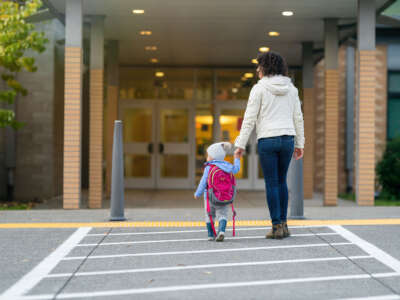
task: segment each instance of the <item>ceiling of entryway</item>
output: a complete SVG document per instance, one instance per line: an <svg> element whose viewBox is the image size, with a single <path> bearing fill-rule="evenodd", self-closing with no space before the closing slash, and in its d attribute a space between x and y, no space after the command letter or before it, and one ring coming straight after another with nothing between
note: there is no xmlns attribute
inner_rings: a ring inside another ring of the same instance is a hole
<svg viewBox="0 0 400 300"><path fill-rule="evenodd" d="M105 38L120 40L120 63L126 65L150 65L150 58L158 58L160 65L206 66L240 66L251 65L251 59L256 57L259 47L265 46L284 55L287 59L290 65L301 65L301 41L314 41L316 49L323 46L323 18L339 18L341 24L356 22L357 0L232 0L84 0L84 15L105 15ZM49 0L59 12L65 13L65 0ZM152 36L142 36L138 33L143 30L152 30ZM146 13L139 15L131 14L133 9L143 9ZM282 16L282 11L293 11L295 15L288 17ZM388 0L376 0L377 9L385 4ZM277 37L269 37L268 31L276 31L281 34ZM146 51L144 46L157 46L157 51Z"/></svg>

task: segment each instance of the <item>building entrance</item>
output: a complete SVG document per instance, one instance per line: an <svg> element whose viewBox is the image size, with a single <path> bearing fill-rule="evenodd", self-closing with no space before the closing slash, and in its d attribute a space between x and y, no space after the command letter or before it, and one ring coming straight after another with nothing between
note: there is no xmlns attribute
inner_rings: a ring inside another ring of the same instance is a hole
<svg viewBox="0 0 400 300"><path fill-rule="evenodd" d="M123 121L124 127L124 146L125 184L126 188L158 188L162 189L191 188L194 184L195 163L194 154L195 141L194 118L194 107L191 101L136 100L122 99L120 103L120 117Z"/></svg>

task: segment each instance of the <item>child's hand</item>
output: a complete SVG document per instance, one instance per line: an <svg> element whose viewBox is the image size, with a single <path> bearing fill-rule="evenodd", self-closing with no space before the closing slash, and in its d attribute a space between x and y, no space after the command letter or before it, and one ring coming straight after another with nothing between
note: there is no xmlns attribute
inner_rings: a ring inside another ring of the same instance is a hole
<svg viewBox="0 0 400 300"><path fill-rule="evenodd" d="M194 195L194 199L197 200L197 198L195 194Z"/></svg>
<svg viewBox="0 0 400 300"><path fill-rule="evenodd" d="M234 158L238 158L240 159L243 154L244 150L245 149L237 148L235 152L234 153Z"/></svg>

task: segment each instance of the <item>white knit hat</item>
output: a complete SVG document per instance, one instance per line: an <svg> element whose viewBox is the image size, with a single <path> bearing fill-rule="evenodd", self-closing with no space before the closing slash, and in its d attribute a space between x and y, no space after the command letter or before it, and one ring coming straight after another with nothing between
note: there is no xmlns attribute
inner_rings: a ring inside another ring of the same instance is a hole
<svg viewBox="0 0 400 300"><path fill-rule="evenodd" d="M209 156L213 158L215 160L224 160L226 155L230 153L232 151L233 145L228 142L222 142L218 143L215 143L211 145L207 148L207 152Z"/></svg>

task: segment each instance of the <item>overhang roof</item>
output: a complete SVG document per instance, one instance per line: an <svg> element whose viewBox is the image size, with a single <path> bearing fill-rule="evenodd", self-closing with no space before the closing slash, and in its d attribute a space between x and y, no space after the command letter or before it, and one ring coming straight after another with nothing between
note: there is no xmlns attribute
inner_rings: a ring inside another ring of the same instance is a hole
<svg viewBox="0 0 400 300"><path fill-rule="evenodd" d="M355 23L357 13L357 0L247 0L117 0L83 0L84 15L105 15L105 39L120 40L120 62L124 65L150 65L149 58L156 57L162 65L186 66L240 66L251 65L250 60L256 57L259 47L265 46L284 55L290 65L301 65L301 41L313 41L316 47L323 47L323 18L339 18L340 24ZM59 12L65 13L65 0L49 0ZM132 9L145 9L145 15L132 15ZM153 52L145 51L146 45L155 45L158 49ZM138 33L142 30L151 30L153 34L149 36L142 36ZM286 18L280 13L287 10L293 11L294 15ZM388 0L376 0L376 9L383 6ZM278 31L281 35L277 37L267 36L269 31Z"/></svg>

